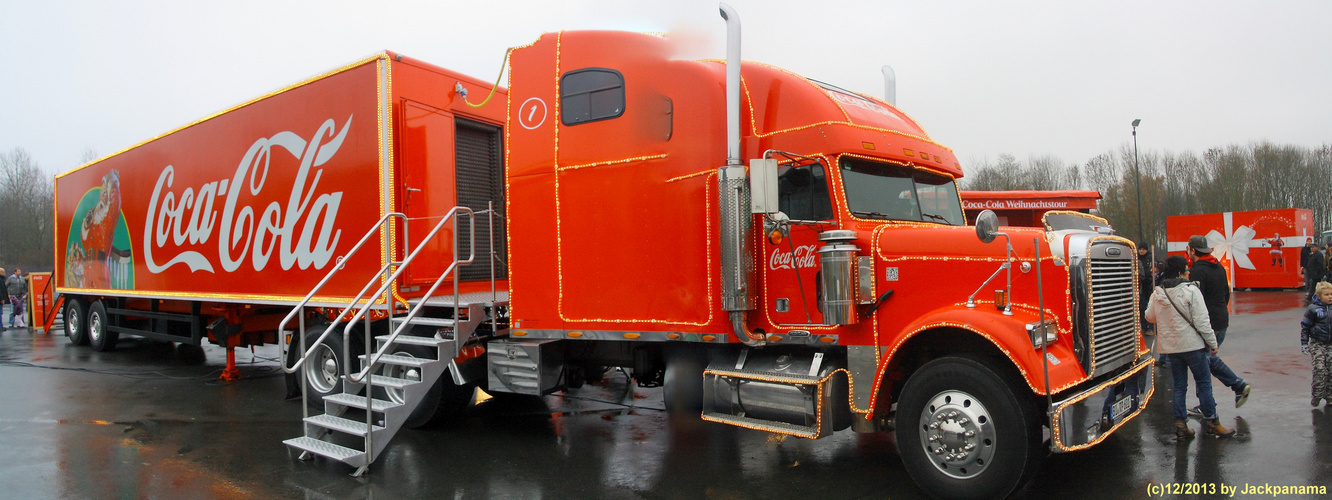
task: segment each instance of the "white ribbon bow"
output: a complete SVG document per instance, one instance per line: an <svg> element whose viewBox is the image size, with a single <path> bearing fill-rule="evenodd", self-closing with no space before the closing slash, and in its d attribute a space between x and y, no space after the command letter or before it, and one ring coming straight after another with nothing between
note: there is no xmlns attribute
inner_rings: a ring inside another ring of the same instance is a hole
<svg viewBox="0 0 1332 500"><path fill-rule="evenodd" d="M1231 212L1225 212L1223 215L1225 235L1220 234L1217 230L1211 230L1206 236L1207 243L1213 250L1212 254L1219 260L1224 260L1228 254L1232 261L1240 268L1252 270L1256 269L1248 257L1249 249L1254 246L1253 237L1257 235L1256 231L1246 226L1242 225L1232 230L1233 224L1233 217Z"/></svg>

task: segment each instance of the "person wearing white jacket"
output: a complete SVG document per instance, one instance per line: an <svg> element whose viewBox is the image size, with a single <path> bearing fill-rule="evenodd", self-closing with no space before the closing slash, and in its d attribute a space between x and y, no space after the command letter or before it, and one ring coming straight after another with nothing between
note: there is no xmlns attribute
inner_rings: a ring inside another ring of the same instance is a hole
<svg viewBox="0 0 1332 500"><path fill-rule="evenodd" d="M1166 260L1163 280L1152 292L1145 315L1147 320L1155 324L1158 352L1169 355L1174 384L1173 393L1173 408L1176 436L1181 439L1192 437L1195 432L1187 426L1186 396L1189 372L1192 372L1203 416L1203 429L1208 434L1219 436L1231 436L1235 432L1220 425L1212 392L1208 353L1216 354L1218 347L1217 339L1211 326L1202 294L1195 283L1188 281L1188 262L1181 256L1171 256Z"/></svg>

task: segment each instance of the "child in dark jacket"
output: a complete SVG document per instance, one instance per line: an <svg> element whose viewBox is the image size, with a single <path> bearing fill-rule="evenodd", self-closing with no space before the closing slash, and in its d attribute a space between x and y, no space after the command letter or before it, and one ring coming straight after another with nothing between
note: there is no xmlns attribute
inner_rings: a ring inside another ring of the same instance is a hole
<svg viewBox="0 0 1332 500"><path fill-rule="evenodd" d="M1301 322L1301 352L1312 356L1312 393L1311 406L1317 407L1324 399L1332 405L1332 284L1320 281L1315 287L1315 298L1308 308Z"/></svg>

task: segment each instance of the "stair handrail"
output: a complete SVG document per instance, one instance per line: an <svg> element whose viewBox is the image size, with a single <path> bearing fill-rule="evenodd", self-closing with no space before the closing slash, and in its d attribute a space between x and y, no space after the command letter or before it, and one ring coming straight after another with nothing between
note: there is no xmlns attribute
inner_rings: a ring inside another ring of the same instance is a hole
<svg viewBox="0 0 1332 500"><path fill-rule="evenodd" d="M405 245L407 240L407 228L408 219L405 214L398 212L391 212L380 218L353 247L350 251L336 259L336 264L314 288L304 297L280 323L277 331L281 332L286 331L286 326L293 317L299 317L297 334L300 338L302 354L290 368L286 366L286 352L290 347L285 346L281 363L282 368L285 373L295 373L316 347L334 330L333 326L341 321L341 314L338 321L328 327L312 344L307 351L304 333L305 328L304 315L299 314L315 295L341 270L345 268L347 260L357 253L370 237L378 234L385 223L390 219L395 217L403 219L403 236ZM361 299L369 285L368 283L353 300L352 304ZM396 263L391 261L377 271L376 276L380 275L389 267Z"/></svg>
<svg viewBox="0 0 1332 500"><path fill-rule="evenodd" d="M415 317L442 282L462 264L471 264L475 259L475 212L468 207L458 206L450 210L422 240L420 244L402 261L396 270L374 295L384 293L410 265L444 225L452 220L453 224L453 261L435 281L422 298L409 312L402 322L385 341L383 346L371 356L367 356L365 367L357 374L350 373L350 363L347 363L347 380L353 383L365 383L374 369L381 365L380 360L387 350L406 327L410 326L408 322ZM455 216L462 213L467 214L469 223L469 258L464 261L457 258L458 221ZM357 310L344 330L344 339L349 341L352 327L367 313L369 303ZM458 320L458 280L454 279L455 313L454 320ZM348 346L350 342L344 342L344 359L350 355ZM368 346L370 332L366 331Z"/></svg>
<svg viewBox="0 0 1332 500"><path fill-rule="evenodd" d="M378 295L386 292L426 247L445 224L453 222L452 262L439 276L421 299L409 312L402 323L388 336L382 347L375 351L373 355L367 353L364 367L358 374L351 373L350 350L350 337L353 325L367 314L370 304L360 307L344 329L343 359L348 360L344 365L344 383L364 384L366 401L364 447L367 465L375 459L373 444L373 394L374 390L373 373L382 363L382 358L403 330L411 326L409 322L415 317L444 279L455 271L459 265L473 262L475 258L475 214L469 207L455 206L442 218L410 253L399 264L397 268L373 295ZM469 224L469 258L461 262L458 257L458 214L467 213ZM458 288L459 279L454 278L454 302L455 340L453 352L455 357L457 352ZM372 345L371 329L367 327L364 332L366 346Z"/></svg>

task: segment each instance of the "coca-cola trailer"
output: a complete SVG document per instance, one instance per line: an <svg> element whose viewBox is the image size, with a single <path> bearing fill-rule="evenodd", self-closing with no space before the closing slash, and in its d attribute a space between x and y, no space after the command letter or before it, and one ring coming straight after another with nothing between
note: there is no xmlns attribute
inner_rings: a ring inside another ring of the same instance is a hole
<svg viewBox="0 0 1332 500"><path fill-rule="evenodd" d="M1135 250L1100 218L1073 212L1049 212L1041 228L998 228L991 212L967 227L955 180L963 173L953 153L892 104L762 64L740 62L738 16L722 5L729 32L726 61L680 61L667 37L615 32L553 32L509 53L507 89L386 51L198 121L57 177L57 284L70 340L110 351L120 335L238 347L283 343L290 388L306 397L305 435L285 441L305 458L320 454L365 471L400 428L420 426L463 410L475 390L540 396L599 379L609 367L623 367L640 386L662 386L668 410L767 432L817 439L848 428L860 433L893 431L908 472L931 495L961 498L1007 495L1032 475L1045 454L1093 447L1140 413L1152 394L1152 361L1137 324Z"/></svg>

